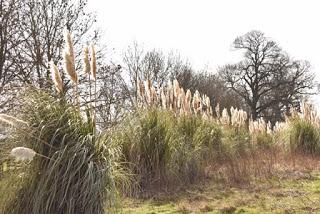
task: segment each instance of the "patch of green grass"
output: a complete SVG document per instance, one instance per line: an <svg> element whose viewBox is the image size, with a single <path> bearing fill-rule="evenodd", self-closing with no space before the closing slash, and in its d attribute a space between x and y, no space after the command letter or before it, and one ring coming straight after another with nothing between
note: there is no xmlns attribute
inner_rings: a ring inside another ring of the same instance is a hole
<svg viewBox="0 0 320 214"><path fill-rule="evenodd" d="M161 203L158 203L157 199L151 200L142 200L127 198L125 201L125 207L122 213L137 213L141 214L154 213L215 213L219 214L244 213L268 213L272 214L279 213L320 213L320 196L319 192L320 188L320 177L318 173L309 178L301 178L291 177L284 179L257 180L249 186L243 187L226 187L222 184L212 182L202 185L195 186L190 189L178 194L173 198L167 201L161 198Z"/></svg>

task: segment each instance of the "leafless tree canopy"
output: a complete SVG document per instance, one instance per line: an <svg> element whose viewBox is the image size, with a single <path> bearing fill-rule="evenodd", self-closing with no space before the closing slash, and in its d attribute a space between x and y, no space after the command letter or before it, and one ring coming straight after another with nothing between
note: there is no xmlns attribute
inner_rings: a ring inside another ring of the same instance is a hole
<svg viewBox="0 0 320 214"><path fill-rule="evenodd" d="M28 84L43 88L49 88L52 86L48 69L48 63L51 59L58 63L61 60L62 50L64 44L63 35L64 28L70 30L74 36L77 56L82 52L82 47L76 45L84 45L88 41L96 41L99 35L97 31L92 27L96 19L95 15L86 11L87 0L78 0L74 1L68 0L59 0L55 1L47 0L0 0L1 25L0 32L0 43L1 47L0 52L0 94L4 94L4 90L13 86L18 86ZM9 99L0 99L0 105L5 105ZM69 82L63 77L66 85ZM81 66L78 62L76 66Z"/></svg>
<svg viewBox="0 0 320 214"><path fill-rule="evenodd" d="M152 80L154 86L160 87L166 84L169 79L177 78L181 83L185 82L181 74L186 72L187 70L191 71L192 69L190 64L186 61L182 59L179 55L172 53L166 55L161 51L153 49L153 50L146 51L134 41L133 46L129 46L125 53L123 58L124 68L130 79L130 88L132 89L132 93L135 98L136 94L137 83L148 79Z"/></svg>
<svg viewBox="0 0 320 214"><path fill-rule="evenodd" d="M99 29L95 27L96 15L88 11L86 7L88 0L0 0L0 112L10 108L10 102L21 86L30 85L49 90L53 89L48 68L48 62L53 59L61 71L62 69L61 60L62 50L64 46L63 31L66 27L73 35L75 48L76 66L76 71L82 71L82 49L90 41L94 41L97 45L98 70L97 77L98 90L97 103L98 118L102 125L106 127L116 123L126 113L135 107L137 83L148 79L152 80L153 85L157 87L165 86L169 80L177 79L183 88L190 89L193 93L196 89L212 98L212 105L219 103L221 107L235 106L250 110L253 120L260 115L267 117L279 119L290 107L295 106L313 85L313 75L310 71L310 64L306 61L294 60L279 47L276 42L266 37L262 32L252 31L235 39L233 47L244 52L243 59L239 63L226 65L219 69L219 74L212 71L195 71L190 63L182 58L177 54L166 54L159 50L154 49L146 51L135 42L125 53L121 65L112 65L105 57L106 46L100 44L101 36ZM85 74L79 72L80 85L79 91L83 98L82 103L87 105L89 94L88 85L88 79ZM62 74L62 78L68 97L69 80Z"/></svg>
<svg viewBox="0 0 320 214"><path fill-rule="evenodd" d="M233 43L234 48L240 50L244 51L243 60L236 64L230 64L225 66L220 69L220 73L223 78L229 87L239 95L246 103L250 109L253 119L255 119L260 115L268 117L280 117L282 112L292 106L296 105L297 100L313 86L313 75L310 71L310 64L306 61L293 60L272 40L268 38L260 31L252 31L235 39Z"/></svg>
<svg viewBox="0 0 320 214"><path fill-rule="evenodd" d="M19 69L20 59L20 54L17 49L24 41L19 28L19 21L22 15L20 11L15 9L21 6L20 2L16 0L0 0L0 109L3 110L8 103L11 97L8 93L10 88L14 87L14 83L17 79L17 70Z"/></svg>

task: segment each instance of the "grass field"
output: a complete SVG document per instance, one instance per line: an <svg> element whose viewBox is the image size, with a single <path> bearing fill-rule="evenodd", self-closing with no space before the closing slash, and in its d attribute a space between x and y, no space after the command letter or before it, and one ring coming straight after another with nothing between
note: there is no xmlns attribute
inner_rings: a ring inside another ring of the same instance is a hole
<svg viewBox="0 0 320 214"><path fill-rule="evenodd" d="M273 178L253 181L249 184L235 186L231 186L222 181L208 180L200 184L195 185L174 193L169 192L156 195L153 199L123 198L123 206L122 213L133 214L153 214L160 213L164 214L175 213L233 213L284 213L288 214L299 213L320 213L320 172L305 172L293 170L283 170L278 172L278 175ZM7 185L13 183L14 179L23 179L23 174L18 177L14 176L8 176L0 178L0 206L7 198L13 196L10 194L18 188L14 185Z"/></svg>
<svg viewBox="0 0 320 214"><path fill-rule="evenodd" d="M278 173L280 174L273 178L265 180L257 180L247 185L235 187L231 187L221 183L213 181L208 181L203 184L195 186L189 189L183 190L179 193L160 195L153 199L145 200L131 199L129 198L125 199L125 204L124 213L139 214L168 213L234 213L284 213L288 214L295 213L320 213L320 172L315 172L309 173L298 171L290 171L286 170Z"/></svg>

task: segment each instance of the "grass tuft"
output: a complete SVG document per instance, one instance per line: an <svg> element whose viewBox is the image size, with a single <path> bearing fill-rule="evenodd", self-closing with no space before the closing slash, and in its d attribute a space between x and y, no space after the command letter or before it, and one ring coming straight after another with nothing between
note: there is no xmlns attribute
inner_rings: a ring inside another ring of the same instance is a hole
<svg viewBox="0 0 320 214"><path fill-rule="evenodd" d="M193 182L200 178L204 173L208 159L217 156L221 143L221 130L215 123L204 120L200 117L196 116L188 116L176 117L173 112L151 108L141 111L121 126L114 133L113 139L122 145L122 149L124 156L124 161L135 178L135 182L133 192L135 194L139 194L153 190L162 190L176 187Z"/></svg>
<svg viewBox="0 0 320 214"><path fill-rule="evenodd" d="M296 152L298 151L301 152L311 154L320 154L320 136L319 131L314 124L307 120L300 119L296 119L291 122L290 133L290 145L292 150Z"/></svg>
<svg viewBox="0 0 320 214"><path fill-rule="evenodd" d="M16 193L15 197L6 203L5 210L6 213L17 213L21 214L38 213L105 213L105 209L112 210L116 207L117 192L116 187L122 172L119 164L118 164L121 154L120 146L113 142L107 142L109 138L103 135L94 137L92 123L84 120L82 116L76 108L70 105L63 99L57 100L44 92L34 90L28 91L27 96L21 97L21 103L23 107L17 109L17 113L22 119L31 125L23 129L18 129L12 134L15 141L22 145L26 145L42 156L36 156L25 172L25 178L19 181L21 187Z"/></svg>

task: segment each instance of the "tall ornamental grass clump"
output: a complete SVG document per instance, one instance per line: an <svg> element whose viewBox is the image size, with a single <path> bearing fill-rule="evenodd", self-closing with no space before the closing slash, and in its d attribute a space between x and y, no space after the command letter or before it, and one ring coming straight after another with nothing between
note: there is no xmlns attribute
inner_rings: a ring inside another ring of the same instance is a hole
<svg viewBox="0 0 320 214"><path fill-rule="evenodd" d="M188 184L198 179L204 174L204 170L207 162L207 158L214 156L221 143L221 131L217 126L208 121L203 120L201 117L194 116L176 117L174 113L170 111L153 108L148 108L140 111L123 124L114 132L113 139L122 145L122 149L124 156L124 162L134 176L135 185L133 185L134 194L150 193L154 190L161 190L169 188L179 187L182 184Z"/></svg>
<svg viewBox="0 0 320 214"><path fill-rule="evenodd" d="M289 141L292 152L300 152L310 154L320 154L320 131L319 133L320 116L312 104L305 102L301 102L301 113L299 113L294 110L291 111L292 116L287 119L289 134Z"/></svg>
<svg viewBox="0 0 320 214"><path fill-rule="evenodd" d="M309 121L301 119L296 119L291 121L290 126L289 135L290 133L290 144L292 151L297 152L301 152L311 154L320 154L320 135L319 130L314 124Z"/></svg>
<svg viewBox="0 0 320 214"><path fill-rule="evenodd" d="M17 127L16 131L12 133L14 140L24 146L27 146L38 154L34 157L26 174L25 179L20 181L22 187L17 193L15 198L7 203L5 213L27 214L32 213L105 213L106 209L111 210L116 204L117 193L116 188L118 178L121 173L121 169L118 164L121 152L120 147L112 142L110 142L106 136L93 136L93 126L91 120L86 121L75 107L69 104L63 99L56 99L44 92L43 91L29 91L20 99L22 106L17 110L17 114L29 125Z"/></svg>
<svg viewBox="0 0 320 214"><path fill-rule="evenodd" d="M223 147L223 161L220 166L220 173L224 179L232 184L248 184L254 178L268 177L272 175L275 163L276 163L276 152L278 147L274 142L273 135L268 131L267 124L262 120L258 121L249 121L249 130L232 127L224 130Z"/></svg>
<svg viewBox="0 0 320 214"><path fill-rule="evenodd" d="M178 135L175 142L173 157L174 166L179 173L180 177L183 177L182 181L189 183L193 183L194 182L205 175L205 168L216 161L221 157L222 153L222 145L221 140L222 136L222 132L219 126L213 121L206 120L199 116L194 115L192 116L184 116L177 118L176 117L177 123L175 127L175 131Z"/></svg>
<svg viewBox="0 0 320 214"><path fill-rule="evenodd" d="M123 161L134 177L134 183L132 186L131 192L125 191L128 194L134 194L139 193L151 188L155 189L168 182L168 177L167 177L171 154L172 128L174 127L172 123L173 121L173 115L169 114L166 112L161 112L155 109L151 109L148 111L137 112L135 116L127 118L127 121L119 125L112 135L112 141L122 145L122 151L124 159Z"/></svg>
<svg viewBox="0 0 320 214"><path fill-rule="evenodd" d="M21 188L17 191L16 197L5 204L5 213L27 214L34 213L44 213L53 214L58 213L71 214L102 213L115 211L117 207L117 186L126 184L126 176L120 164L121 152L121 147L109 138L107 133L97 134L95 106L96 96L96 65L95 48L91 44L91 63L89 62L88 47L84 52L84 63L85 73L89 74L90 89L89 106L85 106L87 110L82 112L78 90L79 79L75 67L75 62L72 39L70 33L66 31L65 35L66 45L64 52L64 69L73 86L71 100L67 99L64 88L64 84L57 66L51 60L50 65L52 81L57 93L55 97L42 90L30 89L21 96L19 105L14 112L17 118L8 115L0 114L0 121L8 124L16 129L11 135L12 139L19 147L12 149L11 154L19 159L30 161L28 169L25 173L25 179L21 180ZM90 75L94 79L94 94L91 96L91 86Z"/></svg>

